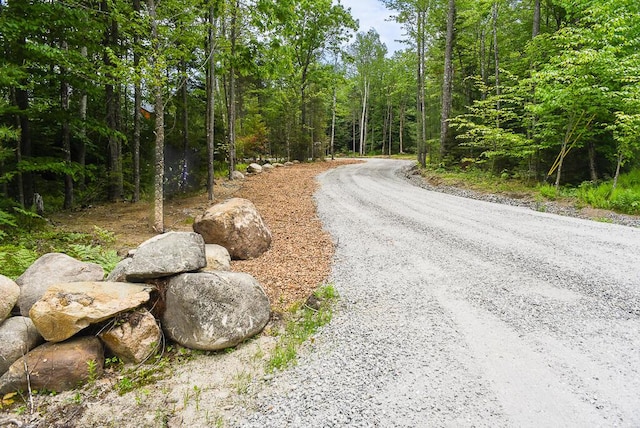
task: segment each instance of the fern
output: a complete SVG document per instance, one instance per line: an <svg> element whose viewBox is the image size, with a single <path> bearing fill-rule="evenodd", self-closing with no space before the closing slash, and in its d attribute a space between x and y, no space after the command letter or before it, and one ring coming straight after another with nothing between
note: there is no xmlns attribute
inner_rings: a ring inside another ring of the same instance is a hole
<svg viewBox="0 0 640 428"><path fill-rule="evenodd" d="M82 261L87 262L95 263L103 267L106 272L110 272L120 260L115 250L106 250L100 247L82 244L70 244L66 252L70 256Z"/></svg>
<svg viewBox="0 0 640 428"><path fill-rule="evenodd" d="M6 245L4 246L0 246L0 274L8 277L14 279L18 277L38 258L38 254L34 251L26 248L12 245Z"/></svg>

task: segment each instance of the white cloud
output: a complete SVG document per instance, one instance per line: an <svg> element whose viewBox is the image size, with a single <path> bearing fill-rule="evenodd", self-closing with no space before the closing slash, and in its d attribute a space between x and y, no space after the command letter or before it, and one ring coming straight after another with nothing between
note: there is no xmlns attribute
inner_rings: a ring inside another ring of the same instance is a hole
<svg viewBox="0 0 640 428"><path fill-rule="evenodd" d="M397 50L405 49L407 46L395 40L405 39L401 25L390 19L394 12L389 10L379 0L341 0L342 5L346 8L350 8L352 16L359 21L360 25L359 31L365 32L372 28L376 30L380 36L381 41L386 45L390 55Z"/></svg>

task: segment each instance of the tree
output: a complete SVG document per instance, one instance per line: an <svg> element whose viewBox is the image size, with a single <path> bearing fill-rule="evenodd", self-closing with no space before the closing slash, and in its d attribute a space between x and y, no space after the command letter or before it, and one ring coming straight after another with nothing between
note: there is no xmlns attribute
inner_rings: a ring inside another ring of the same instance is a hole
<svg viewBox="0 0 640 428"><path fill-rule="evenodd" d="M447 25L445 47L444 67L441 120L440 145L440 159L444 160L447 150L447 141L449 138L449 118L452 107L452 94L453 66L452 59L455 31L455 0L448 0Z"/></svg>
<svg viewBox="0 0 640 428"><path fill-rule="evenodd" d="M360 122L359 153L362 156L366 154L367 129L368 123L368 115L370 110L369 101L372 81L380 70L386 53L386 47L380 40L379 35L373 28L366 33L359 32L349 50L354 62L356 75L359 83L361 102Z"/></svg>

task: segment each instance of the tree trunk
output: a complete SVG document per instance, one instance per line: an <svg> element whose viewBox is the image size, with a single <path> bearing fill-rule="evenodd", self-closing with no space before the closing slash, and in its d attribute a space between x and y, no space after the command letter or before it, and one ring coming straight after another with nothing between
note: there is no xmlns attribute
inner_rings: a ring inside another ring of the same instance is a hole
<svg viewBox="0 0 640 428"><path fill-rule="evenodd" d="M139 79L136 79L134 85L134 103L133 126L133 139L132 143L133 155L133 177L134 185L133 202L138 202L140 199L140 150L141 128L141 118L142 98L141 85ZM139 50L140 38L136 30L133 40L134 44L133 50L134 68L137 73L140 63L140 55ZM134 0L134 11L139 12L141 8L140 0Z"/></svg>
<svg viewBox="0 0 640 428"><path fill-rule="evenodd" d="M182 121L183 153L182 166L181 164L180 186L183 192L186 191L188 183L188 161L189 139L189 127L188 102L188 83L186 62L183 60L181 65L184 81L182 87Z"/></svg>
<svg viewBox="0 0 640 428"><path fill-rule="evenodd" d="M426 48L425 31L426 11L418 11L417 22L417 43L418 65L417 69L418 73L417 80L418 87L417 106L418 117L417 130L417 135L418 161L422 167L426 167L426 160L428 153L426 138L426 118L425 73L425 52Z"/></svg>
<svg viewBox="0 0 640 428"><path fill-rule="evenodd" d="M455 10L455 0L448 0L447 26L445 54L444 69L444 76L442 102L440 134L440 160L443 161L446 156L449 130L449 124L448 120L452 109L452 94L453 64L452 57L454 38L454 28L456 11Z"/></svg>
<svg viewBox="0 0 640 428"><path fill-rule="evenodd" d="M352 151L355 156L356 150L355 151L356 138L356 130L357 114L356 110L352 108Z"/></svg>
<svg viewBox="0 0 640 428"><path fill-rule="evenodd" d="M87 131L87 115L88 97L86 89L83 87L81 91L79 103L79 115L81 122L79 132L79 141L77 157L80 168L80 175L78 180L80 189L84 190L86 186L86 153ZM88 56L87 47L82 45L81 50L81 55L85 58Z"/></svg>
<svg viewBox="0 0 640 428"><path fill-rule="evenodd" d="M590 169L590 177L591 181L595 183L598 179L598 176L596 162L596 156L595 145L593 141L589 141L588 144L589 165Z"/></svg>
<svg viewBox="0 0 640 428"><path fill-rule="evenodd" d="M621 151L618 153L617 160L616 170L613 181L612 190L616 189L622 163L624 159L624 157Z"/></svg>
<svg viewBox="0 0 640 428"><path fill-rule="evenodd" d="M214 196L214 148L215 102L215 59L214 55L215 33L215 15L214 17L215 7L212 1L209 6L208 21L209 26L207 43L209 58L208 57L207 78L207 118L206 122L207 132L208 174L207 184L208 194L208 200L213 202Z"/></svg>
<svg viewBox="0 0 640 428"><path fill-rule="evenodd" d="M334 161L334 149L335 133L336 115L337 93L337 89L335 84L333 89L332 110L331 134L330 146L331 158Z"/></svg>
<svg viewBox="0 0 640 428"><path fill-rule="evenodd" d="M237 17L239 5L239 1L234 0L231 18L230 39L230 50L231 64L229 70L228 95L228 119L229 157L228 161L229 169L229 179L235 169L236 159L236 122L236 83L235 70L237 34Z"/></svg>
<svg viewBox="0 0 640 428"><path fill-rule="evenodd" d="M154 194L154 216L153 227L156 232L160 233L164 233L164 212L163 208L164 194L164 141L165 137L164 132L164 106L163 102L162 71L157 57L160 51L160 45L158 37L158 24L155 6L155 0L147 0L149 15L151 19L152 46L151 64L153 71L152 91L154 96L155 104L154 108L155 112L155 171Z"/></svg>
<svg viewBox="0 0 640 428"><path fill-rule="evenodd" d="M18 119L20 134L20 138L16 145L16 161L21 162L25 156L30 158L31 152L31 125L27 113L29 106L29 100L27 91L16 87L15 92L16 103L18 108ZM34 191L32 174L27 172L17 174L18 186L18 201L22 206L27 207L32 204Z"/></svg>
<svg viewBox="0 0 640 428"><path fill-rule="evenodd" d="M501 93L500 84L499 58L498 35L497 31L498 17L498 3L497 1L493 3L492 14L493 39L494 55L495 79L496 105L496 119L495 121L496 129L499 129L501 125L500 114L501 106L500 97ZM492 157L492 163L491 168L495 173L495 157ZM494 139L493 151L497 150L498 141Z"/></svg>
<svg viewBox="0 0 640 428"><path fill-rule="evenodd" d="M113 82L115 78L109 69L114 66L108 53L108 51L117 40L117 23L115 19L111 19L109 27L105 29L103 62L106 67L106 72L109 82L105 86L106 120L109 131L108 141L109 161L108 190L108 196L110 201L116 201L122 199L122 164L120 156L121 150L119 146L121 141L117 135L118 127L118 119L117 115L118 105L118 95ZM108 13L108 8L107 1L103 1L102 6L103 12Z"/></svg>
<svg viewBox="0 0 640 428"><path fill-rule="evenodd" d="M540 0L534 0L534 12L533 19L532 38L534 38L539 34L540 30Z"/></svg>
<svg viewBox="0 0 640 428"><path fill-rule="evenodd" d="M403 154L404 153L403 136L404 131L405 113L406 108L404 102L405 101L403 101L400 106L399 119L399 154Z"/></svg>
<svg viewBox="0 0 640 428"><path fill-rule="evenodd" d="M557 172L556 176L555 185L556 190L559 190L561 179L561 175L563 163L565 157L567 153L567 148L572 131L574 126L577 126L577 122L575 125L572 119L567 126L567 129L561 147L560 153L558 157L557 164Z"/></svg>
<svg viewBox="0 0 640 428"><path fill-rule="evenodd" d="M368 98L368 81L366 77L365 78L363 87L362 106L360 125L360 138L359 155L364 156L366 149L364 145L366 136L366 113Z"/></svg>
<svg viewBox="0 0 640 428"><path fill-rule="evenodd" d="M69 114L70 94L70 90L68 82L66 80L66 69L62 67L60 68L61 79L60 93L61 99L61 109L63 114L62 123L62 145L66 167L70 167L71 163L71 135ZM71 209L73 205L73 179L71 173L66 173L64 179L65 187L64 196L63 209ZM62 44L62 50L68 50L68 46L65 40Z"/></svg>

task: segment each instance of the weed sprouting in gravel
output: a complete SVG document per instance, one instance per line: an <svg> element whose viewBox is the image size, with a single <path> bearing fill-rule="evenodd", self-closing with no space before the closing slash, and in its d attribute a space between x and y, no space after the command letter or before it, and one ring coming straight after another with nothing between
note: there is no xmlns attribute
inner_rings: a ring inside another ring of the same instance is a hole
<svg viewBox="0 0 640 428"><path fill-rule="evenodd" d="M339 296L333 285L329 284L318 288L313 294L318 304L317 309L306 305L295 304L290 310L290 319L286 324L284 332L281 336L267 364L266 371L271 373L277 370L281 370L294 363L296 359L298 347L307 340L311 338L317 332L319 328L329 323L332 318L332 304Z"/></svg>

